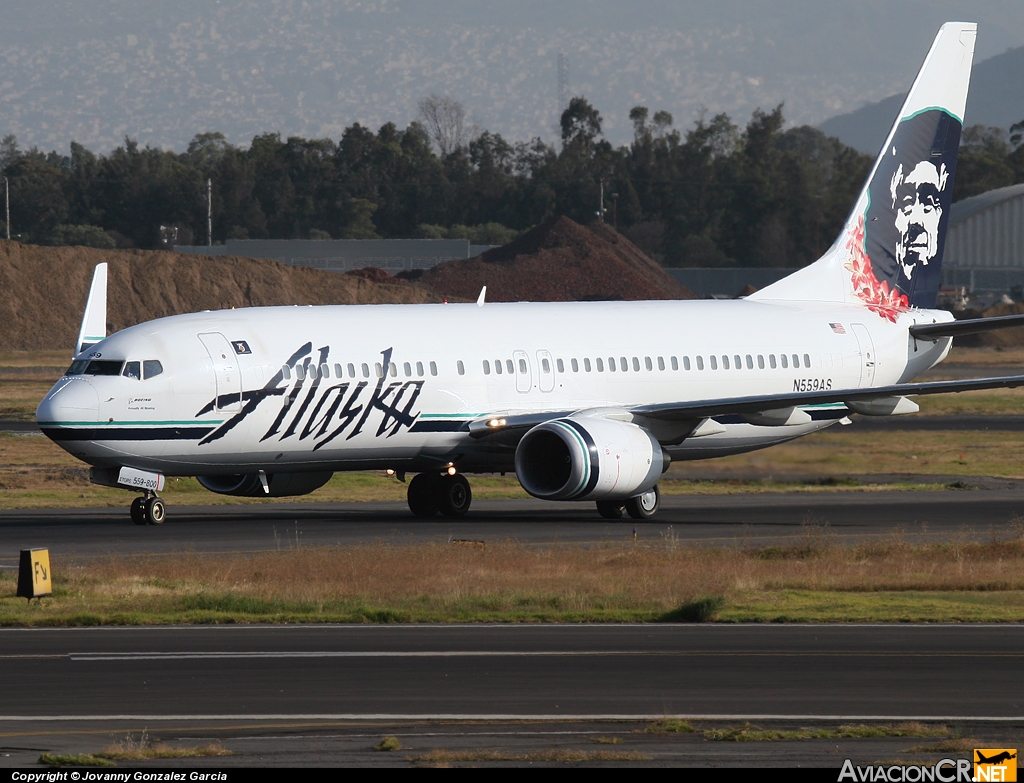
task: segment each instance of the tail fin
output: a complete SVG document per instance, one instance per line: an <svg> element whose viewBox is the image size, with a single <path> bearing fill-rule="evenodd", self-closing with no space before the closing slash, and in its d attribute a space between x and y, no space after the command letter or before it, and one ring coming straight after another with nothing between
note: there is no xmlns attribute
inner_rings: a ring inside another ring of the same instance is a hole
<svg viewBox="0 0 1024 783"><path fill-rule="evenodd" d="M74 354L76 357L106 337L107 321L107 263L100 263L95 268L93 277Z"/></svg>
<svg viewBox="0 0 1024 783"><path fill-rule="evenodd" d="M976 24L953 22L942 25L847 221L837 241L820 260L753 295L749 298L853 302L860 302L892 321L900 309L908 307L934 308L941 279L941 265L976 36Z"/></svg>

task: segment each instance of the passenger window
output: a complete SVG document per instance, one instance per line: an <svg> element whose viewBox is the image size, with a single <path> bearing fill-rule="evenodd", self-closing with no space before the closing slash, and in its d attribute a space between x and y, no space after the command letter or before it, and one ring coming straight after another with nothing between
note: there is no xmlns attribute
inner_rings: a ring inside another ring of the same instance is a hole
<svg viewBox="0 0 1024 783"><path fill-rule="evenodd" d="M125 363L122 375L125 377L141 380L141 363L138 361L130 361Z"/></svg>
<svg viewBox="0 0 1024 783"><path fill-rule="evenodd" d="M417 377L424 377L424 367L422 361L416 361L416 367Z"/></svg>
<svg viewBox="0 0 1024 783"><path fill-rule="evenodd" d="M381 363L377 362L374 366L375 373L378 378L384 377L384 370Z"/></svg>
<svg viewBox="0 0 1024 783"><path fill-rule="evenodd" d="M609 357L608 364L608 372L615 372L617 368L616 363L614 357Z"/></svg>
<svg viewBox="0 0 1024 783"><path fill-rule="evenodd" d="M714 370L718 369L716 357L712 355L708 358L710 358L710 369Z"/></svg>
<svg viewBox="0 0 1024 783"><path fill-rule="evenodd" d="M813 358L813 365L816 369L820 369L822 366L822 362L821 355L815 354Z"/></svg>
<svg viewBox="0 0 1024 783"><path fill-rule="evenodd" d="M628 362L626 357L620 357L620 370L624 372L628 372Z"/></svg>
<svg viewBox="0 0 1024 783"><path fill-rule="evenodd" d="M405 377L412 377L412 368L411 363L407 362L403 362L403 372Z"/></svg>
<svg viewBox="0 0 1024 783"><path fill-rule="evenodd" d="M633 369L635 371L639 371L640 369L640 365L639 361L637 357L633 357L632 359Z"/></svg>
<svg viewBox="0 0 1024 783"><path fill-rule="evenodd" d="M703 357L698 355L696 359L697 370L704 370L704 364Z"/></svg>
<svg viewBox="0 0 1024 783"><path fill-rule="evenodd" d="M757 360L759 370L760 369L765 369L765 363L764 356L762 355L758 355Z"/></svg>
<svg viewBox="0 0 1024 783"><path fill-rule="evenodd" d="M429 364L431 376L437 376L438 373L436 364L433 360Z"/></svg>
<svg viewBox="0 0 1024 783"><path fill-rule="evenodd" d="M734 355L734 367L738 370L742 368L742 363L740 355Z"/></svg>
<svg viewBox="0 0 1024 783"><path fill-rule="evenodd" d="M518 361L519 368L519 372L524 375L528 373L527 363L524 358L520 358Z"/></svg>
<svg viewBox="0 0 1024 783"><path fill-rule="evenodd" d="M584 358L584 370L587 372L591 372L591 362L589 358ZM598 370L603 372L603 367L601 367L601 360L597 359L598 366Z"/></svg>
<svg viewBox="0 0 1024 783"><path fill-rule="evenodd" d="M788 360L787 355L781 353L780 357L781 361L781 367L784 369L788 369Z"/></svg>
<svg viewBox="0 0 1024 783"><path fill-rule="evenodd" d="M143 363L144 378L148 380L149 379L157 376L163 373L163 368L161 362L158 360L145 360Z"/></svg>
<svg viewBox="0 0 1024 783"><path fill-rule="evenodd" d="M579 370L579 364L577 359L572 357L571 362L572 372L578 372Z"/></svg>
<svg viewBox="0 0 1024 783"><path fill-rule="evenodd" d="M666 368L665 362L663 357L659 356L657 359L658 365L658 367L660 371L664 371Z"/></svg>
<svg viewBox="0 0 1024 783"><path fill-rule="evenodd" d="M291 380L291 374L289 366L285 365L286 366L282 366L281 370L284 380Z"/></svg>
<svg viewBox="0 0 1024 783"><path fill-rule="evenodd" d="M563 360L560 358L556 360L556 366L559 373L565 373Z"/></svg>
<svg viewBox="0 0 1024 783"><path fill-rule="evenodd" d="M321 377L326 379L330 379L330 373L328 364L323 363L320 368Z"/></svg>
<svg viewBox="0 0 1024 783"><path fill-rule="evenodd" d="M805 353L804 356L804 367L806 368L810 368L811 364L809 355Z"/></svg>
<svg viewBox="0 0 1024 783"><path fill-rule="evenodd" d="M774 354L769 354L769 364L771 369L776 369L777 367L776 358Z"/></svg>
<svg viewBox="0 0 1024 783"><path fill-rule="evenodd" d="M363 377L366 378L370 377L370 372L368 363L361 363L361 372ZM379 373L378 376L379 378Z"/></svg>
<svg viewBox="0 0 1024 783"><path fill-rule="evenodd" d="M686 371L691 371L691 365L690 360L688 356L683 356L683 366ZM678 370L677 362L675 357L672 357L673 369Z"/></svg>
<svg viewBox="0 0 1024 783"><path fill-rule="evenodd" d="M651 357L645 357L644 362L646 370L651 371L653 370L653 366Z"/></svg>
<svg viewBox="0 0 1024 783"><path fill-rule="evenodd" d="M347 363L347 371L350 378L354 378L356 375L355 365L352 363ZM337 377L342 377L340 370Z"/></svg>
<svg viewBox="0 0 1024 783"><path fill-rule="evenodd" d="M464 364L462 360L457 360L457 370L459 375L465 375L465 368Z"/></svg>
<svg viewBox="0 0 1024 783"><path fill-rule="evenodd" d="M792 364L794 368L799 368L800 366L800 360L798 355L793 353L792 358Z"/></svg>
<svg viewBox="0 0 1024 783"><path fill-rule="evenodd" d="M490 375L490 362L485 359L482 363L484 375Z"/></svg>
<svg viewBox="0 0 1024 783"><path fill-rule="evenodd" d="M550 368L550 363L547 358L543 358L541 363L542 365L542 370L545 374L550 373L551 369Z"/></svg>
<svg viewBox="0 0 1024 783"><path fill-rule="evenodd" d="M728 355L722 355L722 368L726 370L730 369L730 363Z"/></svg>
<svg viewBox="0 0 1024 783"><path fill-rule="evenodd" d="M753 369L753 361L752 356L749 354L745 356L746 365L747 369ZM763 368L763 358L761 358L761 365Z"/></svg>
<svg viewBox="0 0 1024 783"><path fill-rule="evenodd" d="M299 381L305 380L305 367L301 365L296 365L295 369L296 373L296 377Z"/></svg>
<svg viewBox="0 0 1024 783"><path fill-rule="evenodd" d="M335 363L334 368L336 378L344 378L343 368L340 363Z"/></svg>
<svg viewBox="0 0 1024 783"><path fill-rule="evenodd" d="M397 377L397 368L396 363L392 362L389 364L389 368L391 377Z"/></svg>
<svg viewBox="0 0 1024 783"><path fill-rule="evenodd" d="M509 375L515 373L513 361L510 359L506 359L506 369Z"/></svg>
<svg viewBox="0 0 1024 783"><path fill-rule="evenodd" d="M497 374L502 374L503 370L502 362L499 358L499 360L495 360L494 365L494 369Z"/></svg>

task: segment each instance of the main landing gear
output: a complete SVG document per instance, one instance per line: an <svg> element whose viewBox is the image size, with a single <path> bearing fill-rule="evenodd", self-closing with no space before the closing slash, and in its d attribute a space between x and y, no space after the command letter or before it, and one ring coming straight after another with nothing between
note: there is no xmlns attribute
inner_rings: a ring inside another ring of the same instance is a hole
<svg viewBox="0 0 1024 783"><path fill-rule="evenodd" d="M596 501L597 510L600 516L605 519L621 519L624 511L634 520L647 520L653 518L660 508L660 492L656 484L652 489L624 501Z"/></svg>
<svg viewBox="0 0 1024 783"><path fill-rule="evenodd" d="M469 481L462 475L457 473L453 475L427 472L418 474L409 483L407 497L409 508L415 516L426 518L434 517L440 512L443 516L455 518L464 516L471 506L472 493Z"/></svg>
<svg viewBox="0 0 1024 783"><path fill-rule="evenodd" d="M146 495L135 499L131 504L130 511L132 521L137 525L158 525L164 522L166 511L164 502L152 492Z"/></svg>

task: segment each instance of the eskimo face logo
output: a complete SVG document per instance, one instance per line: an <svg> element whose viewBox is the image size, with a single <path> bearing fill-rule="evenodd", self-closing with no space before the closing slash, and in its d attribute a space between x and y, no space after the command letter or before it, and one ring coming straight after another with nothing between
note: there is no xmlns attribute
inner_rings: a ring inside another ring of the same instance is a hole
<svg viewBox="0 0 1024 783"><path fill-rule="evenodd" d="M904 277L910 281L917 265L927 266L938 253L940 222L943 214L942 195L948 180L948 172L944 164L935 165L928 161L921 161L905 177L902 163L892 177L890 187L891 205L895 213L895 226L898 236L895 252L895 256Z"/></svg>

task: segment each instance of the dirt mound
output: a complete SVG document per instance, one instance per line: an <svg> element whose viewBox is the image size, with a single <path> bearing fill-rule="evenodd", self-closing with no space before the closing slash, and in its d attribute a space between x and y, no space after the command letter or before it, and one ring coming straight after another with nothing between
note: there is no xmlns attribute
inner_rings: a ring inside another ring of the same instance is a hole
<svg viewBox="0 0 1024 783"><path fill-rule="evenodd" d="M960 347L1001 347L1006 348L1024 346L1024 327L1002 329L954 338L954 345ZM1024 314L1024 303L1015 302L1011 304L999 304L982 311L974 310L967 310L955 314L958 320L973 318L988 318L1009 315L1017 315Z"/></svg>
<svg viewBox="0 0 1024 783"><path fill-rule="evenodd" d="M536 227L509 244L486 252L477 258L444 262L414 278L416 282L441 296L474 300L486 284L488 301L559 301L592 300L692 299L697 297L623 236L602 222L584 227L565 217L559 217Z"/></svg>
<svg viewBox="0 0 1024 783"><path fill-rule="evenodd" d="M382 268L370 266L348 271L344 274L365 279L375 283L386 284L406 284L406 280L394 276Z"/></svg>
<svg viewBox="0 0 1024 783"><path fill-rule="evenodd" d="M438 301L434 295L416 286L405 284L382 285L359 277L301 267L290 267L274 261L225 256L187 255L165 251L109 250L75 247L41 247L0 240L0 339L6 350L72 349L78 332L95 264L108 261L108 329L112 332L140 322L174 314L245 306L310 304L407 303Z"/></svg>

